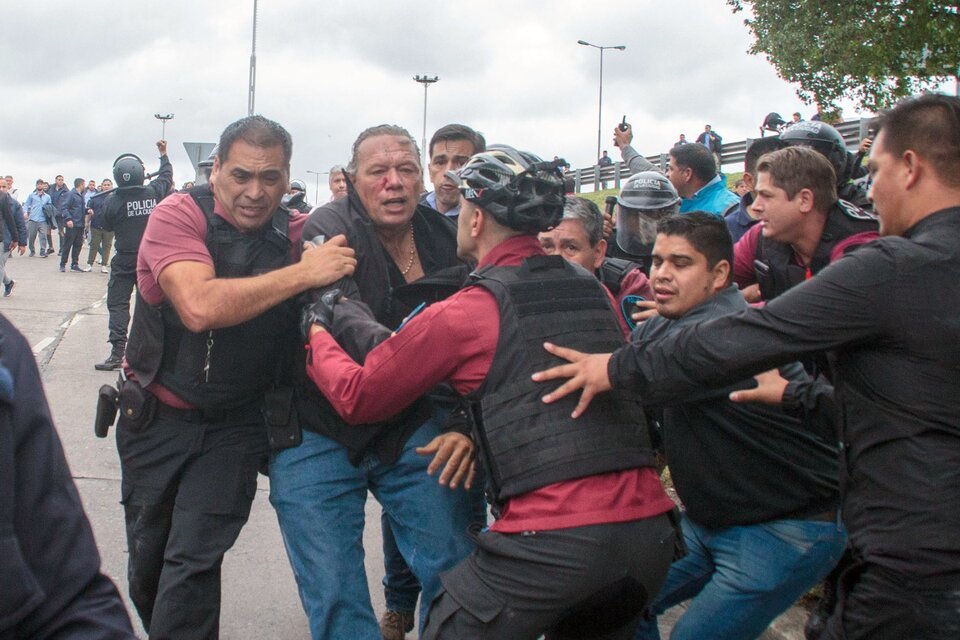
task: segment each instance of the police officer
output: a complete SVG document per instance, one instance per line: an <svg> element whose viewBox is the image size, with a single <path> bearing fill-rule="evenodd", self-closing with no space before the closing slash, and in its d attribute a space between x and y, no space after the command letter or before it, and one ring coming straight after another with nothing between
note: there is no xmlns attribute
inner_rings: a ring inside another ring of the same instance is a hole
<svg viewBox="0 0 960 640"><path fill-rule="evenodd" d="M103 371L120 369L127 340L127 330L130 319L130 296L136 284L136 270L138 250L149 216L158 202L168 194L173 183L173 170L166 152L166 140L156 142L160 154L160 167L157 177L149 184L144 187L145 169L140 158L132 154L125 154L118 157L113 166L113 174L116 185L115 190L93 197L104 198L102 224L103 230L115 233L115 254L111 264L111 271L108 285L107 304L109 315L109 341L112 346L111 352L104 362L95 364L95 369Z"/></svg>
<svg viewBox="0 0 960 640"><path fill-rule="evenodd" d="M621 397L610 397L582 424L570 419L571 404L545 409L539 399L546 390L530 381L530 374L543 363L541 342L559 337L596 348L621 344L623 339L607 295L592 273L558 256L544 256L536 234L559 224L563 213L563 179L556 164L496 144L474 156L455 174L461 190L461 212L458 219L458 252L462 258L479 261L470 286L431 306L367 355L363 367L352 360L325 329L338 312L333 291L309 309L311 328L309 375L348 422L371 422L384 419L431 387L445 380L469 400L475 421L472 441L465 436L437 455L427 471L440 471L440 482L455 487L470 481L471 453L477 445L489 478L488 491L498 521L476 536L478 550L442 577L443 588L433 601L421 638L533 640L545 632L575 636L604 629L610 638L629 637L650 594L657 592L673 553L674 532L667 514L674 508L659 482L639 406Z"/></svg>
<svg viewBox="0 0 960 640"><path fill-rule="evenodd" d="M303 213L309 213L313 207L306 199L306 188L305 184L302 180L296 179L291 181L289 191L283 198L283 203L288 209L297 211Z"/></svg>
<svg viewBox="0 0 960 640"><path fill-rule="evenodd" d="M853 179L863 176L853 174L855 166L854 155L847 151L846 144L841 134L832 126L820 121L802 121L786 127L780 135L780 140L787 146L804 146L812 148L820 153L829 160L836 174L838 197L868 211L872 211L872 204L867 196L867 187L865 181Z"/></svg>
<svg viewBox="0 0 960 640"><path fill-rule="evenodd" d="M624 184L615 200L618 206L616 214L616 245L622 252L641 265L645 273L649 275L651 263L651 253L656 236L656 227L659 220L668 216L676 214L679 208L680 198L675 188L669 180L657 171L644 171L631 176Z"/></svg>
<svg viewBox="0 0 960 640"><path fill-rule="evenodd" d="M324 286L353 272L355 261L342 236L321 247L301 251L301 232L306 215L292 215L279 203L288 186L292 142L285 128L261 116L250 116L228 126L221 137L209 184L169 196L156 207L141 243L138 266L138 296L126 355L130 378L122 384L117 438L129 553L130 595L151 638L217 638L219 629L220 569L225 552L231 548L249 515L258 473L266 461L270 436L288 446L297 438L288 379L298 328L289 299L310 288Z"/></svg>

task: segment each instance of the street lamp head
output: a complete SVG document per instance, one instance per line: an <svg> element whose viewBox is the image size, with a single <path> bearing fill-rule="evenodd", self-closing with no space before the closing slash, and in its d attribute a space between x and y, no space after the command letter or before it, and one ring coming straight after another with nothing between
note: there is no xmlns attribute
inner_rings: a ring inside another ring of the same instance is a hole
<svg viewBox="0 0 960 640"><path fill-rule="evenodd" d="M413 78L416 82L426 84L434 83L438 81L439 77L435 75L433 76L429 76L425 74L421 75L418 74Z"/></svg>
<svg viewBox="0 0 960 640"><path fill-rule="evenodd" d="M615 49L623 51L626 47L625 45L622 45L613 47Z"/></svg>
<svg viewBox="0 0 960 640"><path fill-rule="evenodd" d="M592 46L591 44L583 40L579 40L578 39L577 44L587 46Z"/></svg>

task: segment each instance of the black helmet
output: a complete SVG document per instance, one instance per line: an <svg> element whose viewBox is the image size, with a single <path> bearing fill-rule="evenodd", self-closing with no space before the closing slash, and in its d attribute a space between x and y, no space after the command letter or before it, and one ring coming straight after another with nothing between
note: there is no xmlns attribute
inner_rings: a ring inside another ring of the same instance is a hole
<svg viewBox="0 0 960 640"><path fill-rule="evenodd" d="M563 160L544 161L534 154L519 151L506 145L490 145L485 152L473 155L457 172L448 172L447 176L458 183L463 197L488 212L501 224L518 231L533 234L555 227L561 221L565 204L563 176L558 168Z"/></svg>
<svg viewBox="0 0 960 640"><path fill-rule="evenodd" d="M146 172L142 160L134 154L128 153L120 156L116 159L113 165L113 174L115 182L118 188L133 187L138 187L143 186Z"/></svg>
<svg viewBox="0 0 960 640"><path fill-rule="evenodd" d="M765 117L761 126L761 131L771 131L776 133L780 132L782 126L786 124L784 119L776 112L771 112Z"/></svg>
<svg viewBox="0 0 960 640"><path fill-rule="evenodd" d="M680 198L674 186L665 176L656 171L644 171L631 176L624 184L617 198L617 202L623 207L634 209L649 210L660 209L678 203Z"/></svg>
<svg viewBox="0 0 960 640"><path fill-rule="evenodd" d="M829 160L836 173L838 184L846 183L847 152L845 142L840 133L831 125L818 121L809 121L794 124L785 129L780 135L780 139L788 146L806 146L811 147Z"/></svg>

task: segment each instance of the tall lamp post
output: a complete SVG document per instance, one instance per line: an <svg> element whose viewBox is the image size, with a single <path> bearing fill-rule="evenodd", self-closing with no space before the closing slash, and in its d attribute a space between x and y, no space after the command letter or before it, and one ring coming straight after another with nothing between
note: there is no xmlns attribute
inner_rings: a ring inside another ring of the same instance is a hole
<svg viewBox="0 0 960 640"><path fill-rule="evenodd" d="M250 62L248 89L248 116L254 115L255 97L256 69L256 38L257 16L257 0L254 0L253 7L253 23L252 46Z"/></svg>
<svg viewBox="0 0 960 640"><path fill-rule="evenodd" d="M318 205L319 203L319 190L320 176L330 172L321 172L310 170L306 170L306 174L314 174L316 177L315 200L313 204Z"/></svg>
<svg viewBox="0 0 960 640"><path fill-rule="evenodd" d="M601 149L602 108L602 93L603 71L603 52L608 49L625 50L625 45L609 46L602 46L590 43L583 40L577 40L578 44L595 48L600 51L599 89L598 129L597 140L597 147L596 158L600 159Z"/></svg>
<svg viewBox="0 0 960 640"><path fill-rule="evenodd" d="M422 162L426 163L427 152L426 148L426 129L427 107L427 91L430 84L436 83L439 79L437 75L431 76L418 74L413 79L417 82L423 84L424 88L423 130L423 134L421 146L421 153L423 156Z"/></svg>
<svg viewBox="0 0 960 640"><path fill-rule="evenodd" d="M166 140L165 133L165 128L166 122L174 118L174 114L165 114L155 113L154 117L162 122L162 131L161 140Z"/></svg>

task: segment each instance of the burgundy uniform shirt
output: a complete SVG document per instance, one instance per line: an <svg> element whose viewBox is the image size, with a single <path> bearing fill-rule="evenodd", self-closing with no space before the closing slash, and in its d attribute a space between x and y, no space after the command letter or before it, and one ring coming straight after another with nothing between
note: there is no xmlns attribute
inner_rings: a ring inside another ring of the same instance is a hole
<svg viewBox="0 0 960 640"><path fill-rule="evenodd" d="M367 355L363 367L353 361L326 331L317 332L311 339L308 374L341 415L350 423L369 423L386 419L440 382L447 381L463 396L481 386L491 365L499 336L499 307L493 295L483 287L465 288L444 301L433 304L409 322L403 330L379 345ZM508 500L501 517L489 529L503 533L570 528L596 524L628 521L657 515L673 508L673 503L665 493L655 469L639 468L585 477L552 484ZM518 236L506 240L487 255L478 265L519 266L526 257L543 253L535 236Z"/></svg>

